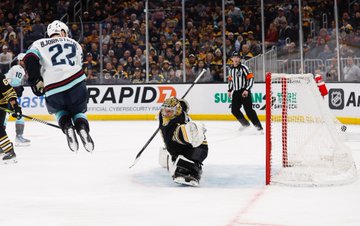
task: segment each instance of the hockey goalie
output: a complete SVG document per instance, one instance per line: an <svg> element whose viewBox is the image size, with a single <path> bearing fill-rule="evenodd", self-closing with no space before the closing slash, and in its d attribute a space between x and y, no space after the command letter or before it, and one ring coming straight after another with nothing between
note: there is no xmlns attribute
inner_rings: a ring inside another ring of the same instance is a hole
<svg viewBox="0 0 360 226"><path fill-rule="evenodd" d="M208 152L208 147L205 135L205 126L201 123L192 121L187 114L189 107L185 100L174 97L170 97L164 101L159 114L159 127L165 144L165 148L160 148L159 161L160 165L167 168L175 183L193 186L199 186L199 182L202 174L202 162L206 159Z"/></svg>

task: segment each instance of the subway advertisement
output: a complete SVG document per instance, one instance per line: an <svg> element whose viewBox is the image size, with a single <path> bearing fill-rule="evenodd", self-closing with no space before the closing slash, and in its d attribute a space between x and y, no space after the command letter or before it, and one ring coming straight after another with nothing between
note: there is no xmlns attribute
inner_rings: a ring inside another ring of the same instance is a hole
<svg viewBox="0 0 360 226"><path fill-rule="evenodd" d="M88 109L87 114L90 119L98 120L143 119L154 119L160 108L162 103L167 97L172 96L183 97L192 84L162 84L130 85L88 85ZM227 93L227 84L195 84L187 94L185 98L188 102L190 106L189 114L195 119L214 120L234 120L230 109L231 101ZM333 114L345 123L360 123L360 83L329 83L327 86L329 93L324 100ZM47 113L45 99L44 97L38 97L32 94L30 87L26 87L23 96L18 99L24 114L47 119L51 118ZM258 83L253 85L252 92L253 108L256 110L261 120L265 120L265 83ZM296 92L289 98L296 102ZM295 103L300 106L302 103Z"/></svg>

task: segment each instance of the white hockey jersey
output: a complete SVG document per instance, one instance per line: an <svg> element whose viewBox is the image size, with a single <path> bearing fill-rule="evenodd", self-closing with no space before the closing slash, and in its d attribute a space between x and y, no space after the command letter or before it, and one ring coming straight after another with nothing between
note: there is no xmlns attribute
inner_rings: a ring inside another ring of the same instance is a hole
<svg viewBox="0 0 360 226"><path fill-rule="evenodd" d="M23 85L25 76L25 72L24 68L20 65L16 65L12 67L11 67L9 71L5 74L6 78L11 86L13 87L17 87Z"/></svg>
<svg viewBox="0 0 360 226"><path fill-rule="evenodd" d="M35 41L26 53L27 54L35 54L39 59L41 67L41 74L44 81L44 86L45 96L49 96L66 90L85 80L86 76L82 70L83 50L79 43L70 38L64 37L58 37L56 38L45 38Z"/></svg>

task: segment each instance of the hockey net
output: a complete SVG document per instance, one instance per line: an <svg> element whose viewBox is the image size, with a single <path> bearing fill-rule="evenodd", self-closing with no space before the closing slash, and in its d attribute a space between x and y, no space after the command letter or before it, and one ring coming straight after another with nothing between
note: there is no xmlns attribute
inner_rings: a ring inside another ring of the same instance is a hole
<svg viewBox="0 0 360 226"><path fill-rule="evenodd" d="M332 114L320 94L312 74L274 74L268 73L266 77L266 184L280 184L296 186L324 186L342 184L353 182L357 176L356 168L351 151L344 142L344 137L341 131L339 122Z"/></svg>

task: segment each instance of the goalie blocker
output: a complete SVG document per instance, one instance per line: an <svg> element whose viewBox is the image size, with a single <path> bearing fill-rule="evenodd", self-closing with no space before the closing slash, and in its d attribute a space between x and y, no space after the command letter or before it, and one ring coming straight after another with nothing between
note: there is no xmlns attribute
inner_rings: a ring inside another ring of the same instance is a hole
<svg viewBox="0 0 360 226"><path fill-rule="evenodd" d="M160 165L167 168L174 181L174 182L187 185L198 186L201 178L202 170L202 162L206 159L208 152L208 147L205 135L206 130L204 125L201 123L192 121L187 114L189 107L186 101L172 97L166 99L161 109L159 116L159 127L166 147L160 149L159 160Z"/></svg>

